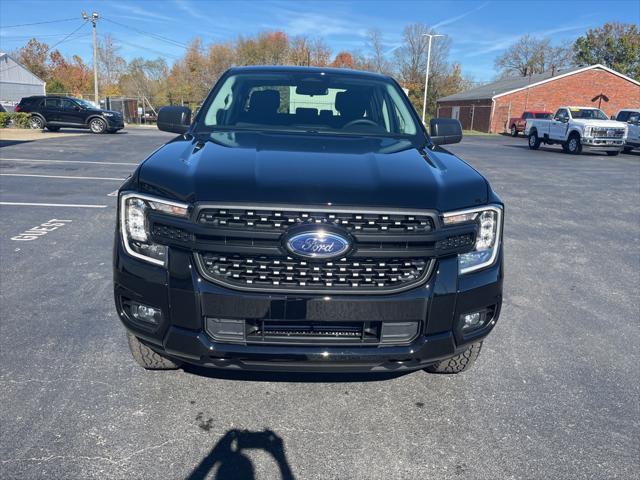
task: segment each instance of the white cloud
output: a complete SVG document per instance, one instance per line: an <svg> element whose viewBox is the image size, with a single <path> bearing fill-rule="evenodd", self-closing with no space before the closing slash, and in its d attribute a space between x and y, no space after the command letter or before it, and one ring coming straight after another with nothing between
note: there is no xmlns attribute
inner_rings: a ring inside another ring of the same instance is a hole
<svg viewBox="0 0 640 480"><path fill-rule="evenodd" d="M203 15L201 11L196 10L192 4L187 0L174 0L175 5L181 10L195 18L201 19Z"/></svg>
<svg viewBox="0 0 640 480"><path fill-rule="evenodd" d="M441 27L451 24L487 6L489 2L486 2L470 10L461 14L444 20L437 23L431 27L434 30Z"/></svg>
<svg viewBox="0 0 640 480"><path fill-rule="evenodd" d="M151 11L131 3L116 3L110 4L110 6L124 13L126 13L128 18L132 18L150 20L171 21L175 21L175 18L174 18Z"/></svg>
<svg viewBox="0 0 640 480"><path fill-rule="evenodd" d="M522 37L526 32L518 34L502 37L492 40L475 40L468 42L482 47L471 51L464 56L469 57L473 57L495 52L505 50ZM537 38L543 38L561 33L565 33L574 31L587 29L590 25L575 25L577 26L560 27L533 32L533 36Z"/></svg>

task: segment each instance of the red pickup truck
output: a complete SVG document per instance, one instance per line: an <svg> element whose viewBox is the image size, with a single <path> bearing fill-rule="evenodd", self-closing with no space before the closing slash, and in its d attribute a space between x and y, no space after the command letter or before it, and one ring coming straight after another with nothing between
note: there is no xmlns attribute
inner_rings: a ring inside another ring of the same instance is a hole
<svg viewBox="0 0 640 480"><path fill-rule="evenodd" d="M520 117L514 117L510 118L508 123L510 132L512 137L517 137L519 132L524 132L527 120L535 118L538 119L548 119L552 117L553 113L545 111L524 111Z"/></svg>

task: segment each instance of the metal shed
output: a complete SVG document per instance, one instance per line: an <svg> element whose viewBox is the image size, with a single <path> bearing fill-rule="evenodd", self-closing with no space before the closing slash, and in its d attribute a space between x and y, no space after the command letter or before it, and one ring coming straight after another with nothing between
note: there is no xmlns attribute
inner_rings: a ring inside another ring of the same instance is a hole
<svg viewBox="0 0 640 480"><path fill-rule="evenodd" d="M15 106L20 100L23 97L35 95L44 95L46 83L6 53L0 51L0 103L6 106Z"/></svg>

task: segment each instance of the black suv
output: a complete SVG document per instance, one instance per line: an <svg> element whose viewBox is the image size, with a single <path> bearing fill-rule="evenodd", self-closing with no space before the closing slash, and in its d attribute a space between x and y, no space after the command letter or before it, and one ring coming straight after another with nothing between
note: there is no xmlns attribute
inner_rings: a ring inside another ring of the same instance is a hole
<svg viewBox="0 0 640 480"><path fill-rule="evenodd" d="M16 107L15 112L25 112L31 114L30 124L32 129L42 129L46 128L51 131L57 131L61 128L88 128L93 133L114 133L124 128L124 122L121 112L102 110L86 100L61 96L32 96L23 98Z"/></svg>
<svg viewBox="0 0 640 480"><path fill-rule="evenodd" d="M433 119L429 136L401 88L393 79L377 74L325 68L279 67L233 67L220 78L192 123L186 107L165 107L159 111L158 128L180 134L146 159L120 189L114 253L114 292L117 311L127 330L132 355L143 367L153 369L174 368L185 362L216 368L299 371L405 371L425 368L431 372L457 373L470 367L479 353L483 340L497 322L502 302L503 268L503 204L479 172L437 145L461 141L462 133L458 120Z"/></svg>

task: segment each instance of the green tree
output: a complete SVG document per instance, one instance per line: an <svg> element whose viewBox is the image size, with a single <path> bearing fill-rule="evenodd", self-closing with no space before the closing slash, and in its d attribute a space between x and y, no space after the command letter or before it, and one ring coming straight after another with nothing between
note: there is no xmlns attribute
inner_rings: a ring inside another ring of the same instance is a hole
<svg viewBox="0 0 640 480"><path fill-rule="evenodd" d="M46 94L61 93L67 93L67 89L64 84L57 79L53 79L46 83Z"/></svg>
<svg viewBox="0 0 640 480"><path fill-rule="evenodd" d="M586 66L596 64L602 64L619 72L634 78L640 78L640 33L637 25L632 24L615 23L607 23L601 27L589 30L585 35L578 38L574 44L575 62L580 66Z"/></svg>

